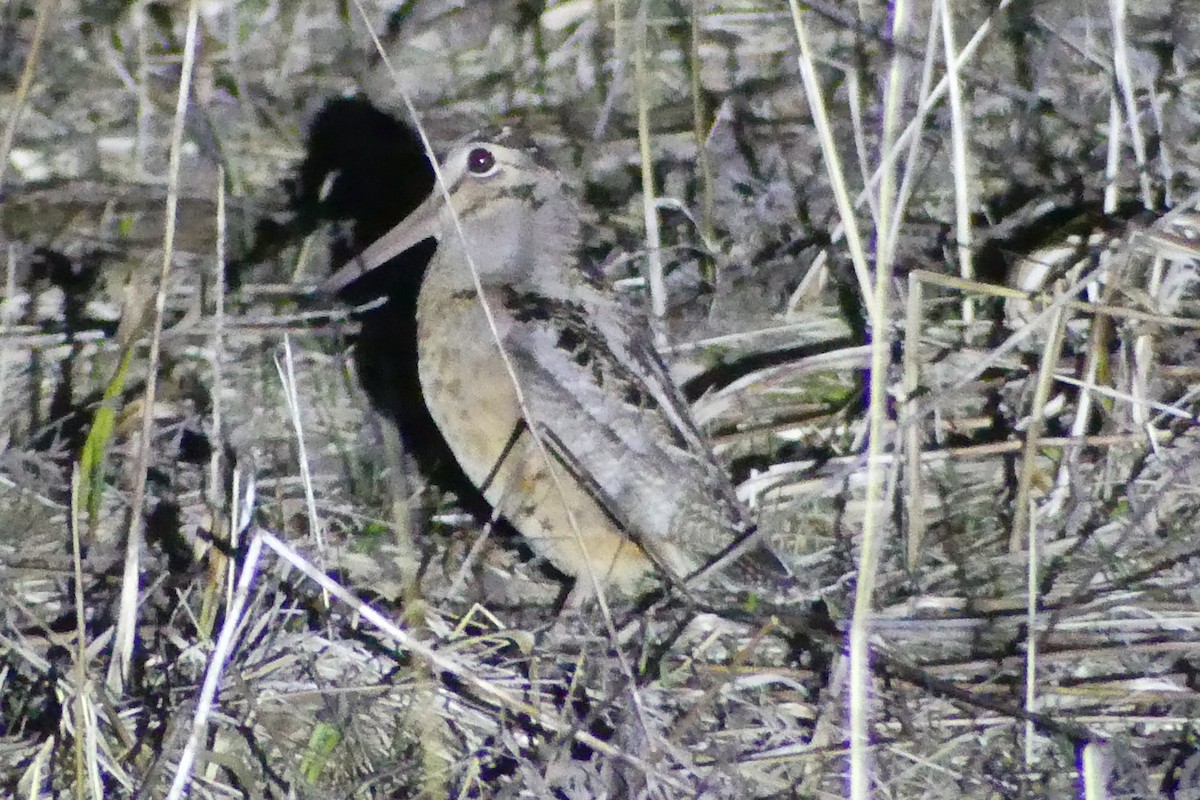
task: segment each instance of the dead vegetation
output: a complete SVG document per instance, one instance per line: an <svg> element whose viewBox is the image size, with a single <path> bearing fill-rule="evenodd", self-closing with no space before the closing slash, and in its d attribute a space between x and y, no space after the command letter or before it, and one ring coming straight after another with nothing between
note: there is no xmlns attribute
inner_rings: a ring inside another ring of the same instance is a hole
<svg viewBox="0 0 1200 800"><path fill-rule="evenodd" d="M1200 294L1200 7L1192 0L960 3L783 6L707 2L279 3L16 2L0 9L0 105L7 123L0 172L4 284L0 323L0 793L17 797L191 796L420 797L1069 797L1200 797L1194 712L1197 676L1197 298ZM462 495L420 423L406 334L413 276L395 272L388 307L355 313L312 289L329 270L398 220L430 187L402 105L406 95L437 145L486 125L519 121L552 155L589 207L589 256L654 322L707 430L807 590L795 604L665 604L554 618L560 584Z"/></svg>

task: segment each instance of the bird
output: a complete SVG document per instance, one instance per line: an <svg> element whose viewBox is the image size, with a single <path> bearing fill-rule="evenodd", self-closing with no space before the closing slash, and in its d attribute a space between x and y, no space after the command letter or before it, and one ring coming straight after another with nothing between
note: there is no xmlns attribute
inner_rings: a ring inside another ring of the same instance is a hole
<svg viewBox="0 0 1200 800"><path fill-rule="evenodd" d="M428 410L464 472L490 505L526 538L533 551L576 580L571 595L581 601L602 590L635 596L662 583L688 588L708 585L716 574L753 583L745 588L760 594L792 579L789 570L767 546L692 417L685 398L654 345L647 326L605 284L599 270L581 256L583 239L582 207L551 160L512 130L472 136L449 150L440 167L444 190L436 186L422 205L325 281L324 290L337 296L363 275L429 239L437 244L422 279L416 304L419 382Z"/></svg>

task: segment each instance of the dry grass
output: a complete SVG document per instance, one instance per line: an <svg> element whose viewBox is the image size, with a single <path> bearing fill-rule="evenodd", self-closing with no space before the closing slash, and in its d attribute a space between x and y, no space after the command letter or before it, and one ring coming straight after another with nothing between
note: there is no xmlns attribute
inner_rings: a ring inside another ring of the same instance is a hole
<svg viewBox="0 0 1200 800"><path fill-rule="evenodd" d="M4 274L0 368L0 793L17 797L181 796L664 797L1200 797L1194 720L1200 617L1195 611L1200 297L1200 6L1183 2L945 3L763 7L709 2L404 3L387 6L228 1L203 4L8 3L0 13ZM807 591L793 604L628 607L554 617L559 585L491 520L472 518L415 464L388 419L412 411L396 396L382 412L359 389L398 382L402 328L384 328L383 360L345 342L381 318L349 312L311 289L329 269L405 211L393 196L425 192L427 177L376 153L398 130L339 95L354 89L404 119L404 97L437 145L486 124L518 119L533 131L589 202L589 253L655 320L678 374L696 389L695 411ZM355 132L321 139L337 112ZM366 27L379 32L390 70L375 53Z"/></svg>

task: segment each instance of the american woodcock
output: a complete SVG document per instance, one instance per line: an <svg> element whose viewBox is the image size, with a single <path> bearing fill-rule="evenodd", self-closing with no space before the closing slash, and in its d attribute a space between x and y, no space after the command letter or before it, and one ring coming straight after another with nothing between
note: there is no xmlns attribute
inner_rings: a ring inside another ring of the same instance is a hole
<svg viewBox="0 0 1200 800"><path fill-rule="evenodd" d="M673 583L726 569L745 576L739 587L763 591L788 577L787 569L757 541L749 514L691 418L686 403L644 330L581 259L582 211L564 187L563 178L535 149L504 144L504 139L472 141L451 150L441 167L446 196L438 186L417 210L328 280L325 288L337 293L362 275L430 237L438 244L424 277L417 300L418 370L427 407L467 476L540 554L577 580L576 597L591 592L593 574L600 584L636 593L653 572Z"/></svg>

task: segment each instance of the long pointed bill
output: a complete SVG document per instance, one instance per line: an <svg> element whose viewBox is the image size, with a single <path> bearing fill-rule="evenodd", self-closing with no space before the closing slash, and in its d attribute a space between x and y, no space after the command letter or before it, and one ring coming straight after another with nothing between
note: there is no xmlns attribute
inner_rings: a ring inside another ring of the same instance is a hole
<svg viewBox="0 0 1200 800"><path fill-rule="evenodd" d="M381 266L393 258L430 238L440 240L441 233L440 217L444 204L443 193L434 186L434 191L422 204L394 227L328 278L323 285L323 289L330 294L338 293L363 275Z"/></svg>

